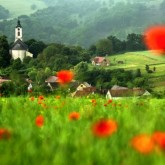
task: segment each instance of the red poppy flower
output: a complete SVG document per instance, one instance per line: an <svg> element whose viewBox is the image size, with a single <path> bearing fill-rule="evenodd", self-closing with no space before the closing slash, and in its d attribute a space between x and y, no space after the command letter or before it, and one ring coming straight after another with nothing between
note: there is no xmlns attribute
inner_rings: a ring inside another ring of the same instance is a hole
<svg viewBox="0 0 165 165"><path fill-rule="evenodd" d="M112 102L111 98L110 100L108 100L107 104L113 103Z"/></svg>
<svg viewBox="0 0 165 165"><path fill-rule="evenodd" d="M38 100L44 100L44 96L40 95L38 98Z"/></svg>
<svg viewBox="0 0 165 165"><path fill-rule="evenodd" d="M35 122L36 126L41 127L43 126L44 122L44 117L42 115L38 115L40 116L37 116Z"/></svg>
<svg viewBox="0 0 165 165"><path fill-rule="evenodd" d="M152 137L154 141L160 148L165 150L165 132L161 132L157 131L159 132L155 132Z"/></svg>
<svg viewBox="0 0 165 165"><path fill-rule="evenodd" d="M80 114L77 112L71 112L68 117L70 121L71 120L78 120L80 118Z"/></svg>
<svg viewBox="0 0 165 165"><path fill-rule="evenodd" d="M32 96L31 98L30 96L30 100L33 101L35 100L35 97Z"/></svg>
<svg viewBox="0 0 165 165"><path fill-rule="evenodd" d="M144 33L144 41L148 49L153 50L157 53L160 54L164 54L165 52L165 25L161 25L157 26L153 26L147 29Z"/></svg>
<svg viewBox="0 0 165 165"><path fill-rule="evenodd" d="M61 84L66 84L72 81L73 77L74 77L73 72L72 72L68 70L62 70L58 72L57 71L58 82Z"/></svg>
<svg viewBox="0 0 165 165"><path fill-rule="evenodd" d="M59 95L58 95L54 98L59 99L62 97Z"/></svg>
<svg viewBox="0 0 165 165"><path fill-rule="evenodd" d="M117 131L117 125L116 121L108 119L103 119L93 124L92 129L93 134L98 137L107 137L111 135L115 132Z"/></svg>
<svg viewBox="0 0 165 165"><path fill-rule="evenodd" d="M11 133L6 129L0 128L0 140L5 139L9 139L11 137Z"/></svg>
<svg viewBox="0 0 165 165"><path fill-rule="evenodd" d="M148 154L152 152L154 148L154 143L152 139L149 135L143 134L139 135L138 135L133 138L131 142L132 147L139 152L143 154Z"/></svg>

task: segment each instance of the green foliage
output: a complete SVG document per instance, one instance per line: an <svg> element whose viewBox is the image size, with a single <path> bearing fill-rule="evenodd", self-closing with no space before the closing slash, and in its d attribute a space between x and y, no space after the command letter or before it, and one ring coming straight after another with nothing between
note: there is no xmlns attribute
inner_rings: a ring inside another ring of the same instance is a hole
<svg viewBox="0 0 165 165"><path fill-rule="evenodd" d="M96 45L96 50L97 54L103 56L108 55L112 53L112 42L108 39L101 39L103 40L99 40Z"/></svg>
<svg viewBox="0 0 165 165"><path fill-rule="evenodd" d="M20 14L19 14L22 24L23 28L26 30L24 34L24 41L33 38L48 43L55 43L53 42L64 43L74 45L80 45L86 47L96 43L100 39L110 35L114 36L114 35L121 39L125 39L129 33L135 33L142 34L145 28L150 25L157 24L162 24L164 21L164 1L158 1L154 4L152 1L146 2L141 1L137 3L134 1L123 1L119 3L115 2L106 1L106 3L102 3L102 1L94 1L80 0L77 3L77 0L63 1L58 1L56 0L49 2L38 1L35 3L31 0L27 2L23 1L23 3L29 6L26 10L30 10L27 14L33 12L33 14L29 16L25 15L27 12L24 7L20 8L25 12ZM0 22L0 32L8 36L10 42L14 41L14 35L13 28L16 24L16 19ZM38 7L35 9L43 8L43 5L38 5L42 3L46 6L48 5L50 8L45 8L36 12L29 7L34 4ZM134 42L130 48L129 46L129 50L132 50L132 48L138 48L139 51L143 46L138 45L138 47ZM114 51L121 49L120 42L117 42L114 48ZM156 13L151 18L152 12ZM17 3L12 4L14 8ZM12 11L11 5L9 11Z"/></svg>
<svg viewBox="0 0 165 165"><path fill-rule="evenodd" d="M2 66L2 68L6 67L10 65L10 61L11 57L9 53L9 45L7 39L7 37L5 36L0 36L0 69Z"/></svg>
<svg viewBox="0 0 165 165"><path fill-rule="evenodd" d="M45 43L44 43L41 41L37 41L33 39L31 39L25 42L27 44L29 48L29 53L30 51L33 55L33 58L35 58L39 55L38 54L42 52L46 47Z"/></svg>

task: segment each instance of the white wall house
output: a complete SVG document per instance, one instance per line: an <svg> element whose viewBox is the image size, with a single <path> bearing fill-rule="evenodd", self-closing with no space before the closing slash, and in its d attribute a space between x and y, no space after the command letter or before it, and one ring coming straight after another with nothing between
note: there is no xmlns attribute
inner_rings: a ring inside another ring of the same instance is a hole
<svg viewBox="0 0 165 165"><path fill-rule="evenodd" d="M20 58L21 60L22 62L23 60L26 56L33 57L33 53L32 55L29 51L28 53L28 47L23 41L23 34L22 27L20 23L20 20L17 21L17 26L15 28L15 40L12 46L11 45L10 54L11 54L13 59L16 60L14 59Z"/></svg>

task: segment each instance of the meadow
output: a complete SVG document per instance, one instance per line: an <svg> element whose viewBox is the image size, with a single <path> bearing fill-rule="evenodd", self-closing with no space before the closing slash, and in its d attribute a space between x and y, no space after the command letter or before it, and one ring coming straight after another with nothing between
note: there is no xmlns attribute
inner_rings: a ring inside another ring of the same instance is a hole
<svg viewBox="0 0 165 165"><path fill-rule="evenodd" d="M164 70L165 66L165 60L164 56L159 55L154 53L150 51L138 51L134 52L128 52L121 54L112 55L107 57L110 61L110 66L107 67L107 69L115 69L122 68L126 70L135 70L140 69L143 76L147 76L150 81L150 83L153 87L152 90L155 91L161 91L165 90L165 86L164 88L165 82L165 74ZM150 70L151 70L154 72L152 73L148 74L145 69L146 65L148 65ZM123 64L118 64L117 61L122 61L125 63ZM154 71L153 70L155 66L156 70Z"/></svg>
<svg viewBox="0 0 165 165"><path fill-rule="evenodd" d="M165 109L165 99L145 98L136 98L117 100L108 100L95 96L76 98L57 96L51 96L47 97L41 96L37 97L30 96L26 97L10 97L8 98L0 97L0 165L21 165L38 164L45 165L49 164L53 165L105 165L109 164L116 165L163 165L165 162ZM162 136L157 139L153 138L157 132Z"/></svg>

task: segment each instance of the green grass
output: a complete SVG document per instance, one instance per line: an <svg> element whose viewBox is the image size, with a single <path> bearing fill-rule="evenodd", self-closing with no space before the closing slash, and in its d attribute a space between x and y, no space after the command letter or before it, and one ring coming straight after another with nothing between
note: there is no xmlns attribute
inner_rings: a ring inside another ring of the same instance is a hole
<svg viewBox="0 0 165 165"><path fill-rule="evenodd" d="M156 130L165 131L164 124L165 126L165 100L151 99L127 99L114 101L106 106L103 105L108 101L103 98L96 98L96 106L92 105L90 98L63 98L57 99L54 97L45 98L43 102L46 106L46 108L38 104L37 97L33 102L27 97L11 97L9 98L0 98L0 128L8 129L11 133L10 139L0 139L0 163L3 165L21 165L38 164L45 165L49 164L54 165L105 165L110 164L117 165L121 164L132 165L144 165L148 164L153 165L162 165L165 160L164 153L161 149L159 152L154 151L149 154L144 155L136 151L130 144L131 139L138 134L146 134L150 135ZM115 120L118 124L118 130L110 136L105 138L99 138L94 136L91 130L91 128L94 122L103 118ZM43 127L40 128L35 125L35 118L41 114L44 116L45 121ZM74 111L80 112L80 119L76 121L70 121L67 116Z"/></svg>
<svg viewBox="0 0 165 165"><path fill-rule="evenodd" d="M43 2L39 0L34 0L36 1L32 0L2 0L0 1L0 5L1 5L7 9L8 9L11 15L11 18L15 18L21 15L29 15L37 10L42 9L46 7L47 7L44 2ZM36 5L36 9L34 10L31 9L31 5Z"/></svg>
<svg viewBox="0 0 165 165"><path fill-rule="evenodd" d="M153 90L160 88L161 90L165 90L164 84L165 80L165 56L161 56L149 51L139 51L135 52L129 52L121 54L113 55L111 55L107 57L110 61L110 66L106 67L106 69L115 69L122 68L126 70L135 70L139 68L141 71L143 75L148 75L150 82L153 86L154 87ZM145 69L146 64L147 65L149 65L150 70L153 70L154 67L156 67L156 71L154 73L148 74ZM122 61L125 63L123 64L117 64L117 61Z"/></svg>

